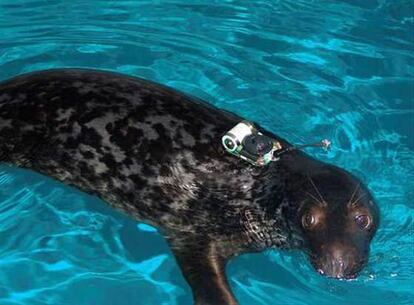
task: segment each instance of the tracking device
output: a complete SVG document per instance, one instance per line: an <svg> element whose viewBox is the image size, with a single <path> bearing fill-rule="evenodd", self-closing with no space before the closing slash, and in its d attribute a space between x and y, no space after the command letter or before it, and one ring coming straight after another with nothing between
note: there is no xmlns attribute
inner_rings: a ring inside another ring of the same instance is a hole
<svg viewBox="0 0 414 305"><path fill-rule="evenodd" d="M263 166L272 161L276 161L277 159L275 152L282 149L281 144L277 141L264 135L256 129L254 125L247 121L242 121L226 133L222 138L222 143L225 149L230 153L256 166Z"/></svg>
<svg viewBox="0 0 414 305"><path fill-rule="evenodd" d="M267 136L258 131L252 123L247 121L242 121L235 126L222 137L222 143L225 149L230 153L256 166L264 166L273 161L278 161L281 155L292 151L307 147L321 147L326 150L330 149L331 143L329 140L325 139L320 142L316 143L289 146L284 148L282 146L278 141Z"/></svg>

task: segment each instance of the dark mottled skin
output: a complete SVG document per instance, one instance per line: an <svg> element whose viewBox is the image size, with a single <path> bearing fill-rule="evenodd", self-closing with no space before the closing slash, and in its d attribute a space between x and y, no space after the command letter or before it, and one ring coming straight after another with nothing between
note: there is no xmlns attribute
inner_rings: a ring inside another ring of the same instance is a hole
<svg viewBox="0 0 414 305"><path fill-rule="evenodd" d="M342 169L314 160L302 152L296 151L283 155L281 160L259 169L225 152L221 145L221 136L239 122L242 118L211 106L203 102L152 82L113 73L73 69L62 69L24 75L0 84L0 161L35 170L101 198L115 208L123 210L138 220L157 226L168 240L186 279L192 287L195 301L199 305L238 304L228 285L224 272L226 263L231 257L247 252L258 251L268 248L302 248L310 254L310 259L319 271L335 277L344 277L355 274L363 267L368 257L369 243L378 225L378 211L368 190L354 177ZM360 229L354 220L362 211L372 219L369 228ZM316 213L319 222L311 228L303 226L303 218L310 213ZM283 147L291 146L288 142L258 127L262 132L280 141Z"/></svg>

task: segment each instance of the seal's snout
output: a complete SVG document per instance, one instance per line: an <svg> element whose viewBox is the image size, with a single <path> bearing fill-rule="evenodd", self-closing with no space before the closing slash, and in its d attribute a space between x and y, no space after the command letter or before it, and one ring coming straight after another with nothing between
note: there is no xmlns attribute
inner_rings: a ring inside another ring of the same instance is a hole
<svg viewBox="0 0 414 305"><path fill-rule="evenodd" d="M347 256L339 256L337 257L332 257L331 261L331 265L330 272L332 276L337 278L341 278L345 277L346 271L347 270L349 265L349 261L347 258Z"/></svg>
<svg viewBox="0 0 414 305"><path fill-rule="evenodd" d="M336 246L326 254L326 258L321 269L323 274L336 278L351 278L356 276L353 273L353 266L355 265L355 261L353 253L348 249L346 247Z"/></svg>
<svg viewBox="0 0 414 305"><path fill-rule="evenodd" d="M335 244L330 247L324 251L324 255L321 255L321 259L319 261L315 261L314 264L319 273L331 277L341 279L351 279L356 277L358 272L361 268L364 260L361 260L358 255L358 251L350 246L345 245L341 244Z"/></svg>

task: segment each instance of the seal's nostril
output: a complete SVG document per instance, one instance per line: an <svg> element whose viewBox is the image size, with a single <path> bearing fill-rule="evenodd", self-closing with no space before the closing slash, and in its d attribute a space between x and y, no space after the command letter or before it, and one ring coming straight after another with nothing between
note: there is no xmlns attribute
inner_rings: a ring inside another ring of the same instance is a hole
<svg viewBox="0 0 414 305"><path fill-rule="evenodd" d="M334 276L338 278L341 278L345 276L346 271L348 267L348 262L344 257L340 256L341 257L335 257L332 262L333 268L332 267L333 275Z"/></svg>
<svg viewBox="0 0 414 305"><path fill-rule="evenodd" d="M341 267L341 269L344 267L345 263L343 259L344 258L339 258L336 260L337 264Z"/></svg>

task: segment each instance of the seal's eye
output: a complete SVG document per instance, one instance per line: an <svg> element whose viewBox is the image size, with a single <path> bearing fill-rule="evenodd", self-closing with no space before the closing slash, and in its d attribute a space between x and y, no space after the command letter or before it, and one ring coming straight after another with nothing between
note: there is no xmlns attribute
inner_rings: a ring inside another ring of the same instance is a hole
<svg viewBox="0 0 414 305"><path fill-rule="evenodd" d="M368 229L370 227L371 223L372 222L370 217L367 215L365 215L361 214L363 215L358 215L355 217L355 221L359 228L362 230Z"/></svg>
<svg viewBox="0 0 414 305"><path fill-rule="evenodd" d="M316 220L314 216L310 213L306 213L302 218L302 224L304 228L310 228L316 224Z"/></svg>

